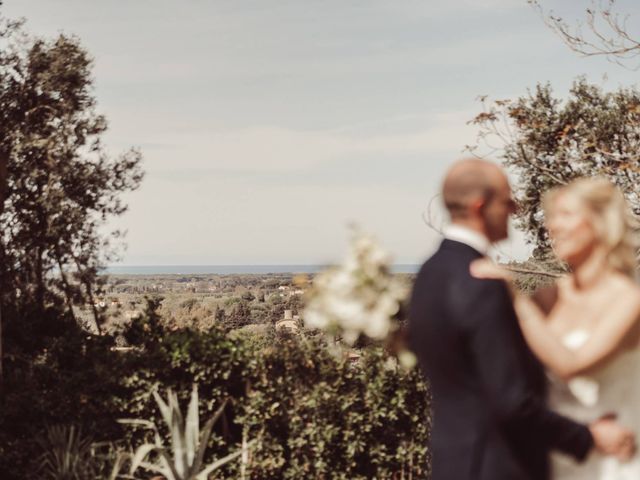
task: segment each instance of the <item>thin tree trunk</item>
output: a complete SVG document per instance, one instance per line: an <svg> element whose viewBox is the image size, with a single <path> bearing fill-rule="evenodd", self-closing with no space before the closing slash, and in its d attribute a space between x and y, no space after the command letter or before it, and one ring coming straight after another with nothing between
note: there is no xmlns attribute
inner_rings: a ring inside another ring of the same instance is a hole
<svg viewBox="0 0 640 480"><path fill-rule="evenodd" d="M89 282L84 282L90 301L92 307L92 311L94 319L94 324L98 335L102 335L102 330L100 326L100 316L97 308L95 304L96 301L94 296L92 287Z"/></svg>
<svg viewBox="0 0 640 480"><path fill-rule="evenodd" d="M9 154L4 148L0 154L0 215L2 215L7 194L8 178L8 168ZM4 285L0 280L0 398L3 397L4 391L4 381L3 358L3 347L2 324L2 316L4 292ZM0 244L0 252L4 252L3 244ZM0 242L3 242L1 237L0 237ZM0 256L0 261L4 259Z"/></svg>
<svg viewBox="0 0 640 480"><path fill-rule="evenodd" d="M63 265L59 255L56 255L56 258L60 272L64 289L66 302L69 313L72 319L77 323L75 315L73 311L73 302L71 296L71 287L69 283L66 275L63 269Z"/></svg>
<svg viewBox="0 0 640 480"><path fill-rule="evenodd" d="M1 301L2 295L2 290L0 286L0 398L2 398L4 393L4 380L3 363L2 358L3 354L2 343L2 305Z"/></svg>
<svg viewBox="0 0 640 480"><path fill-rule="evenodd" d="M85 280L84 276L82 274L82 266L79 262L77 258L73 258L79 273L79 277L81 282L85 288L91 306L94 319L94 323L95 329L98 335L102 335L102 330L100 326L100 317L99 313L95 304L95 299L93 294L93 290L91 282Z"/></svg>
<svg viewBox="0 0 640 480"><path fill-rule="evenodd" d="M39 312L43 312L45 307L44 294L44 284L43 253L42 249L39 245L36 249L35 267L36 285L36 301L38 308Z"/></svg>

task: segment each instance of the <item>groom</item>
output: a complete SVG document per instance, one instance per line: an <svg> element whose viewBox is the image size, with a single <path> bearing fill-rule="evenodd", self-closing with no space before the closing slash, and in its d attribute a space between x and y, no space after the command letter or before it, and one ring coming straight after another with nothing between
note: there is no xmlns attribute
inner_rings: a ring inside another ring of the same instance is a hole
<svg viewBox="0 0 640 480"><path fill-rule="evenodd" d="M507 177L497 165L477 159L467 159L458 162L450 169L444 181L442 193L451 221L439 250L423 265L415 282L410 311L409 341L431 386L433 398L433 428L431 434L432 480L549 480L549 452L555 448L582 461L594 447L606 454L629 456L634 444L631 433L610 420L600 419L588 426L576 423L547 409L545 405L546 384L543 370L526 345L518 324L506 286L501 281L473 278L469 272L470 263L486 254L492 243L505 239L508 234L508 217L516 210Z"/></svg>

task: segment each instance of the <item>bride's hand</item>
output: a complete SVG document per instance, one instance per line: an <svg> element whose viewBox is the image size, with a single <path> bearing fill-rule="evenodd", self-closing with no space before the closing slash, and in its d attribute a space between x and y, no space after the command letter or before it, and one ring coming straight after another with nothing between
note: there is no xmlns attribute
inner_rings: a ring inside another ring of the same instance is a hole
<svg viewBox="0 0 640 480"><path fill-rule="evenodd" d="M470 265L470 272L473 277L483 279L497 279L509 282L513 280L510 272L504 268L496 264L491 260L487 258L482 258L473 261Z"/></svg>

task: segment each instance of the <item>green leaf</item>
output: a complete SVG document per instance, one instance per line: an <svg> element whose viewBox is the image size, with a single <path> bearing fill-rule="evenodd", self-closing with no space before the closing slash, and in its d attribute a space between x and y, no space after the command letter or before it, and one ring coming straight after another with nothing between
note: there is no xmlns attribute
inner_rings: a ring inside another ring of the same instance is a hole
<svg viewBox="0 0 640 480"><path fill-rule="evenodd" d="M131 475L135 473L140 466L149 454L155 450L156 451L162 450L162 448L150 443L147 443L140 446L133 455L131 460L131 464L129 472Z"/></svg>
<svg viewBox="0 0 640 480"><path fill-rule="evenodd" d="M198 393L196 385L194 383L186 420L185 437L186 437L185 441L187 453L187 460L189 465L192 465L196 456L196 452L198 445L200 433L199 428Z"/></svg>

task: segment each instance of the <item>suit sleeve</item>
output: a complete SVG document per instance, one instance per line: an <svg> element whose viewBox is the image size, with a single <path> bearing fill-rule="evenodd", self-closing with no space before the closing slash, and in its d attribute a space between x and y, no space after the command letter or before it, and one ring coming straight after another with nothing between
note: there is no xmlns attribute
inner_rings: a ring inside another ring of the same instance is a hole
<svg viewBox="0 0 640 480"><path fill-rule="evenodd" d="M593 439L587 426L580 424L549 410L540 396L531 389L524 364L523 351L526 347L506 287L497 280L473 280L461 307L464 311L460 312L465 319L470 350L476 364L481 382L489 403L499 421L508 433L517 437L527 436L534 430L537 436L548 445L573 456L579 460L584 459L593 446Z"/></svg>

